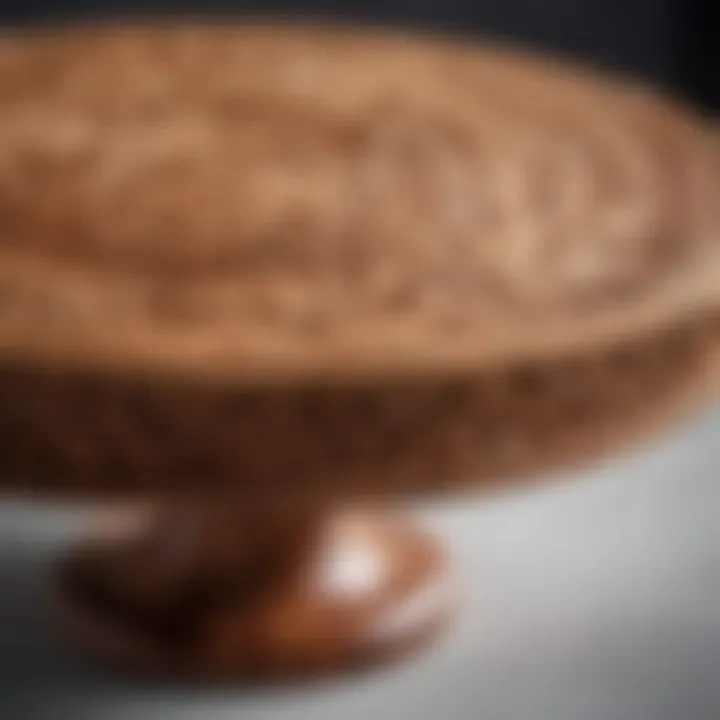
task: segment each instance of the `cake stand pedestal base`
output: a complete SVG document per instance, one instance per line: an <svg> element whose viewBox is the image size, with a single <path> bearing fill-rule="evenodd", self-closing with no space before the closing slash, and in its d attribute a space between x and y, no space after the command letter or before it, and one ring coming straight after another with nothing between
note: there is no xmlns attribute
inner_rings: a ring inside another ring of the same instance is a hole
<svg viewBox="0 0 720 720"><path fill-rule="evenodd" d="M134 510L118 517L108 517L61 563L59 588L62 617L67 630L81 646L100 659L129 670L208 679L274 679L320 675L389 660L418 647L438 634L449 614L450 601L443 554L431 539L402 521L378 515L336 514L292 510L245 513L222 507L194 506Z"/></svg>

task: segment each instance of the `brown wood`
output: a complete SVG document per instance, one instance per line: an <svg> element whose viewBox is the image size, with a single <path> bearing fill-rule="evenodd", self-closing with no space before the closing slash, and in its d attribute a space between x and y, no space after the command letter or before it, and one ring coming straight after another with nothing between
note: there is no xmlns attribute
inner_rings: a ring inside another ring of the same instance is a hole
<svg viewBox="0 0 720 720"><path fill-rule="evenodd" d="M336 502L377 500L477 487L599 456L694 407L716 390L720 341L720 151L715 126L649 91L540 59L458 41L359 31L246 26L98 28L4 33L0 62L0 488L87 497L158 499L162 506L108 520L61 566L60 601L68 629L94 654L130 669L209 678L311 675L388 658L431 637L448 613L442 555L426 537L396 520L329 513Z"/></svg>
<svg viewBox="0 0 720 720"><path fill-rule="evenodd" d="M200 678L243 678L266 679L311 676L395 658L435 636L450 612L450 596L442 554L429 538L399 520L373 515L344 514L325 518L295 511L246 514L218 508L176 508L132 512L115 521L109 518L62 564L60 601L66 627L80 644L97 656L127 670Z"/></svg>

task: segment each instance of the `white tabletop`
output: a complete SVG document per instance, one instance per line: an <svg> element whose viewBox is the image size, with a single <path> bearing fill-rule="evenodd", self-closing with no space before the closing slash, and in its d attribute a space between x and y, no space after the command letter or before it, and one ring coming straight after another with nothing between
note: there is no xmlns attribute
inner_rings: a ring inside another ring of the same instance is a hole
<svg viewBox="0 0 720 720"><path fill-rule="evenodd" d="M463 502L416 511L424 523L435 529L452 550L465 605L451 632L435 648L407 662L362 676L281 691L233 688L200 689L134 682L110 677L83 663L54 633L49 611L52 560L82 526L86 513L7 502L0 506L0 719L11 720L314 720L719 720L720 714L720 414L712 414L685 431L634 456L607 463L597 469L482 502Z"/></svg>

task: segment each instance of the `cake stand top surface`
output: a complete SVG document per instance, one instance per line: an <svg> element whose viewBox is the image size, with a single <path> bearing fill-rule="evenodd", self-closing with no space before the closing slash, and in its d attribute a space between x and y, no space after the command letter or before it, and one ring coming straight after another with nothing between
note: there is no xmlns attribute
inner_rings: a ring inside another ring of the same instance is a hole
<svg viewBox="0 0 720 720"><path fill-rule="evenodd" d="M0 47L0 358L109 371L172 374L231 383L440 374L535 358L552 358L626 336L637 337L699 310L715 310L720 300L720 151L715 130L703 120L646 90L550 61L464 41L380 32L238 24L230 27L156 26L75 28L3 34Z"/></svg>

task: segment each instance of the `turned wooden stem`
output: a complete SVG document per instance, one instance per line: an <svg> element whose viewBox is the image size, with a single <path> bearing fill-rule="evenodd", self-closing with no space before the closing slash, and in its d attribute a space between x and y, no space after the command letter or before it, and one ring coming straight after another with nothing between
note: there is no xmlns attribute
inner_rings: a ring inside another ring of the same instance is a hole
<svg viewBox="0 0 720 720"><path fill-rule="evenodd" d="M391 656L434 634L447 614L443 555L424 534L395 519L372 516L334 515L311 505L259 507L251 511L220 504L176 505L138 513L114 528L99 526L99 533L81 545L62 567L61 600L76 635L103 656L119 659L124 665L197 675L264 676L325 672Z"/></svg>
<svg viewBox="0 0 720 720"><path fill-rule="evenodd" d="M126 537L119 536L111 529L98 525L99 538L108 530L106 540L88 549L78 567L85 581L109 602L123 604L127 612L149 621L154 614L166 622L175 614L179 614L188 629L194 609L198 612L230 595L236 600L244 596L249 602L285 582L301 571L323 528L323 512L315 508L260 508L250 511L228 504L178 504L145 511L136 519Z"/></svg>

